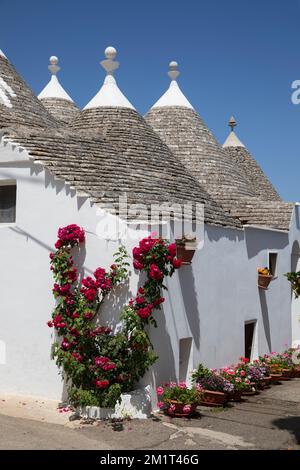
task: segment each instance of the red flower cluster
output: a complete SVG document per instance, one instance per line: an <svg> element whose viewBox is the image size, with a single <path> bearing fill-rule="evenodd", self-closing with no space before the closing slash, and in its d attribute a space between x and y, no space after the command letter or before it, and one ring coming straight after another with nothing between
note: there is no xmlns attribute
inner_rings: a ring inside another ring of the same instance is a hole
<svg viewBox="0 0 300 470"><path fill-rule="evenodd" d="M56 248L59 249L64 246L74 246L85 241L85 234L84 230L77 225L76 224L72 224L70 225L65 227L58 230L58 239L55 245Z"/></svg>
<svg viewBox="0 0 300 470"><path fill-rule="evenodd" d="M182 261L176 258L176 243L167 244L163 239L154 237L151 235L140 241L138 247L133 248L133 265L135 269L146 272L148 279L143 288L140 288L137 296L129 302L129 306L134 309L139 317L147 321L152 314L154 309L160 308L165 299L161 297L160 292L163 287L163 281L165 276L171 276L175 269L180 268Z"/></svg>

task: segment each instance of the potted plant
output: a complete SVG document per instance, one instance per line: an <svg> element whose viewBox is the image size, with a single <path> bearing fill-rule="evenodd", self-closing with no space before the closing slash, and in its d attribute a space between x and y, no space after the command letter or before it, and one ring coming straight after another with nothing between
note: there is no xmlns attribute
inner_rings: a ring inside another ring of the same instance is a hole
<svg viewBox="0 0 300 470"><path fill-rule="evenodd" d="M238 367L233 365L233 366L228 367L221 369L221 374L227 381L231 383L233 387L232 391L228 393L228 400L234 402L238 402L242 401L242 395L246 392L251 390L250 381L246 373L243 369L239 369Z"/></svg>
<svg viewBox="0 0 300 470"><path fill-rule="evenodd" d="M225 405L228 401L228 393L231 393L233 390L233 385L227 380L219 373L215 370L206 369L201 363L193 373L192 376L193 381L200 385L203 389L203 393L202 397L201 404L205 406L213 406L213 407Z"/></svg>
<svg viewBox="0 0 300 470"><path fill-rule="evenodd" d="M296 299L297 298L300 296L300 271L298 272L294 272L286 273L285 275L290 283Z"/></svg>
<svg viewBox="0 0 300 470"><path fill-rule="evenodd" d="M177 258L181 260L183 264L187 265L191 264L191 262L198 245L196 238L192 235L184 235L181 239L177 239L176 241L177 253Z"/></svg>
<svg viewBox="0 0 300 470"><path fill-rule="evenodd" d="M274 353L270 355L265 354L264 356L259 356L259 360L262 365L266 365L269 369L269 375L271 379L271 383L275 383L279 382L282 378L282 369L276 357L276 353Z"/></svg>
<svg viewBox="0 0 300 470"><path fill-rule="evenodd" d="M258 287L262 289L267 290L269 285L273 278L273 277L270 271L267 267L263 268L258 268Z"/></svg>
<svg viewBox="0 0 300 470"><path fill-rule="evenodd" d="M197 407L201 400L202 396L202 389L199 385L188 388L185 382L181 382L177 385L178 384L172 382L157 388L157 394L159 398L158 405L160 409L166 413L171 416L178 417L189 417L195 413Z"/></svg>

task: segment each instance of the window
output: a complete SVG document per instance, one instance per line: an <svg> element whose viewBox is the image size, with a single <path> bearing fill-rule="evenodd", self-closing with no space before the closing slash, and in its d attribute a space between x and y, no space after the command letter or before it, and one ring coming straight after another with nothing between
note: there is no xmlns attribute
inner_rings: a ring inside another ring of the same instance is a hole
<svg viewBox="0 0 300 470"><path fill-rule="evenodd" d="M277 263L278 253L276 252L269 252L269 262L268 260L269 265L269 269L273 277L276 277L277 275Z"/></svg>
<svg viewBox="0 0 300 470"><path fill-rule="evenodd" d="M0 224L4 223L14 223L16 220L16 183L11 181L7 182L0 181Z"/></svg>

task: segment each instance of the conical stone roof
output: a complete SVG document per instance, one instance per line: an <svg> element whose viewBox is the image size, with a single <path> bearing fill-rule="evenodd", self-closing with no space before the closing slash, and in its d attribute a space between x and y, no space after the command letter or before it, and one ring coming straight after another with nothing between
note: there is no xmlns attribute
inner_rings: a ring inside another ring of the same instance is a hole
<svg viewBox="0 0 300 470"><path fill-rule="evenodd" d="M57 124L55 120L43 106L30 88L20 76L2 52L0 55L0 128L19 125L28 126L32 128L42 128L49 127L56 128Z"/></svg>
<svg viewBox="0 0 300 470"><path fill-rule="evenodd" d="M58 65L58 58L55 56L50 56L50 64L48 68L52 75L49 82L38 96L39 99L52 116L61 124L69 124L80 112L79 108L75 104L72 99L62 86L57 78L57 74L60 69Z"/></svg>
<svg viewBox="0 0 300 470"><path fill-rule="evenodd" d="M236 125L234 118L230 118L229 125L232 129L223 146L224 149L235 165L244 172L245 177L250 181L251 185L254 190L257 197L263 200L276 201L282 201L280 196L274 187L257 162L250 153L245 146L239 139L233 129Z"/></svg>
<svg viewBox="0 0 300 470"><path fill-rule="evenodd" d="M57 178L69 183L78 194L89 198L92 203L118 214L119 197L127 195L128 204L147 205L158 203L178 204L182 207L183 203L205 203L205 219L207 223L235 228L241 228L240 222L226 213L200 186L197 182L186 170L153 130L134 109L116 106L101 106L87 109L80 114L69 128L58 125L6 60L1 56L0 60L5 61L1 74L16 95L12 99L11 108L5 104L0 106L4 138L22 145L33 159L46 168ZM23 108L20 101L23 97Z"/></svg>

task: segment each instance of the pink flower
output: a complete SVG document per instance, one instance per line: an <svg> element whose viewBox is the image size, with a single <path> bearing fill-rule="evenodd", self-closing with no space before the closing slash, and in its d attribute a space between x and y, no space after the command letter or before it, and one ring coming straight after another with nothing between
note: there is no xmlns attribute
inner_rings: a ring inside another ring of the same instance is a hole
<svg viewBox="0 0 300 470"><path fill-rule="evenodd" d="M164 391L163 387L157 387L156 391L159 396L163 395Z"/></svg>
<svg viewBox="0 0 300 470"><path fill-rule="evenodd" d="M141 287L138 289L138 293L142 295L144 295L145 291L145 289Z"/></svg>
<svg viewBox="0 0 300 470"><path fill-rule="evenodd" d="M186 413L190 413L191 411L191 405L188 405L188 404L183 407L183 412Z"/></svg>
<svg viewBox="0 0 300 470"><path fill-rule="evenodd" d="M183 381L179 383L179 388L184 389L188 388L187 387L186 383Z"/></svg>
<svg viewBox="0 0 300 470"><path fill-rule="evenodd" d="M176 408L175 404L171 404L168 409L168 411L171 415L172 414L175 412Z"/></svg>
<svg viewBox="0 0 300 470"><path fill-rule="evenodd" d="M204 390L201 384L197 383L196 384L196 389L198 392L202 392Z"/></svg>
<svg viewBox="0 0 300 470"><path fill-rule="evenodd" d="M48 321L47 324L49 327L53 327L53 322L52 321Z"/></svg>
<svg viewBox="0 0 300 470"><path fill-rule="evenodd" d="M136 297L136 303L140 305L140 304L144 304L145 302L145 298L143 297Z"/></svg>
<svg viewBox="0 0 300 470"><path fill-rule="evenodd" d="M161 409L165 406L164 403L164 402L159 401L157 404L157 406Z"/></svg>

